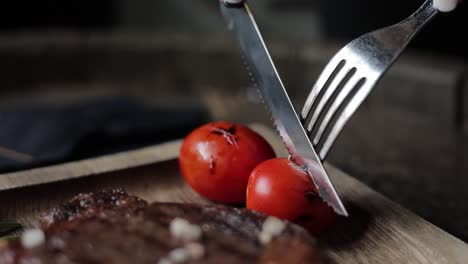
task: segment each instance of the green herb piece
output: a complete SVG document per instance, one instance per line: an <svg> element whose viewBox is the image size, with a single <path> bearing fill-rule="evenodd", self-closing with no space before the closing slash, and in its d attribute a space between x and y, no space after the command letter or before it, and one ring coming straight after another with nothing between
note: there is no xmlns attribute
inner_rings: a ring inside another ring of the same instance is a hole
<svg viewBox="0 0 468 264"><path fill-rule="evenodd" d="M0 236L0 240L5 240L7 241L16 239L18 236L16 235L9 235L1 237Z"/></svg>
<svg viewBox="0 0 468 264"><path fill-rule="evenodd" d="M0 222L0 239L4 240L8 240L13 239L16 237L13 233L18 230L22 228L22 225L18 223L12 222Z"/></svg>

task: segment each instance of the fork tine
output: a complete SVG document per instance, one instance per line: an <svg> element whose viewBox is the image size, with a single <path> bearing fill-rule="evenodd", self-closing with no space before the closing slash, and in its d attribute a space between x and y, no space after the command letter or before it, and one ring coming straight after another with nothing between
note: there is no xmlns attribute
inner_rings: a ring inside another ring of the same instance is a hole
<svg viewBox="0 0 468 264"><path fill-rule="evenodd" d="M320 159L324 159L345 125L382 76L394 63L417 33L440 12L433 6L433 0L426 0L422 6L408 18L397 24L368 33L350 42L337 53L323 71L308 97L301 113L301 121L304 127L308 119L312 115L306 128L314 146L320 148L319 155ZM359 68L359 74L362 78L346 76L346 80L342 78L345 66L349 65L354 65ZM319 121L321 125L317 127Z"/></svg>
<svg viewBox="0 0 468 264"><path fill-rule="evenodd" d="M337 120L335 124L328 135L319 153L320 159L324 160L333 144L342 130L344 126L357 109L368 95L372 89L376 82L376 80L372 80L365 79L362 85L343 110Z"/></svg>
<svg viewBox="0 0 468 264"><path fill-rule="evenodd" d="M330 83L336 73L344 67L345 61L343 60L339 60L335 57L328 63L320 75L318 80L317 80L308 96L308 97L301 112L301 118L304 123L306 120L315 101L320 93L323 89L325 87Z"/></svg>
<svg viewBox="0 0 468 264"><path fill-rule="evenodd" d="M336 90L340 87L346 84L350 76L352 76L355 72L355 68L342 67L340 70L329 86L328 86L319 102L318 103L312 114L312 118L311 118L307 127L308 132L312 132L312 131L316 124L322 112Z"/></svg>
<svg viewBox="0 0 468 264"><path fill-rule="evenodd" d="M321 122L313 140L315 146L320 142L322 136L329 124L332 119L340 107L351 92L358 86L362 83L363 78L359 76L357 71L349 80L344 86L332 103L327 112L325 116Z"/></svg>

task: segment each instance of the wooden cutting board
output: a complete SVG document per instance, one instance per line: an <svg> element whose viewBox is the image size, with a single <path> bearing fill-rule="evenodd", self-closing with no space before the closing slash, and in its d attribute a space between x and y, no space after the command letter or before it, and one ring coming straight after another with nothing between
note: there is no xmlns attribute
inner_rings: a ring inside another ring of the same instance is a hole
<svg viewBox="0 0 468 264"><path fill-rule="evenodd" d="M16 220L33 227L37 222L39 214L81 192L87 192L107 187L122 188L149 201L168 201L198 203L210 203L191 190L183 181L179 173L176 159L181 144L181 140L150 147L96 158L25 171L0 175L0 220ZM318 238L319 243L332 263L468 263L468 245L384 197L331 165L326 165L328 170L350 214L349 218L339 219L335 225ZM285 156L282 144L273 131L261 125L251 126L264 136L272 145L279 156Z"/></svg>

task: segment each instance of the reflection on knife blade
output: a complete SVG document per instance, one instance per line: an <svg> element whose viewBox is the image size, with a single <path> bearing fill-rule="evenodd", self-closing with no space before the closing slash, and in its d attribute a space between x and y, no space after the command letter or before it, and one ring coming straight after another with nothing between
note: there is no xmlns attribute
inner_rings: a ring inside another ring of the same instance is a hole
<svg viewBox="0 0 468 264"><path fill-rule="evenodd" d="M236 33L239 42L249 68L265 104L271 113L273 122L282 138L284 143L294 162L306 169L311 176L317 188L322 199L328 203L338 214L347 216L347 212L336 192L336 191L312 145L300 121L278 74L261 35L259 31L249 7L246 3L239 5L225 5L223 0L221 0L220 7L222 13L227 23L228 28Z"/></svg>

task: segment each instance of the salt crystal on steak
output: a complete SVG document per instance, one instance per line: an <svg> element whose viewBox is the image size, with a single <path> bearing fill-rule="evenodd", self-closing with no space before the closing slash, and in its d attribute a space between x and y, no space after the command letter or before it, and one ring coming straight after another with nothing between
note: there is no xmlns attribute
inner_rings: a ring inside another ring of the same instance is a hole
<svg viewBox="0 0 468 264"><path fill-rule="evenodd" d="M29 249L39 246L45 242L45 235L43 231L39 229L31 229L23 232L21 236L21 243L24 248Z"/></svg>
<svg viewBox="0 0 468 264"><path fill-rule="evenodd" d="M285 222L275 217L269 216L264 222L262 226L262 229L258 237L261 243L265 245L269 243L274 237L279 235L282 233L286 226Z"/></svg>
<svg viewBox="0 0 468 264"><path fill-rule="evenodd" d="M186 241L194 241L200 239L202 232L201 228L197 225L190 224L186 219L180 218L176 218L171 221L170 226L170 231L172 235L173 236L178 239L180 239Z"/></svg>

